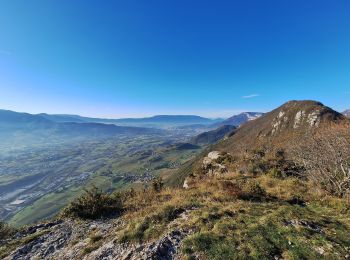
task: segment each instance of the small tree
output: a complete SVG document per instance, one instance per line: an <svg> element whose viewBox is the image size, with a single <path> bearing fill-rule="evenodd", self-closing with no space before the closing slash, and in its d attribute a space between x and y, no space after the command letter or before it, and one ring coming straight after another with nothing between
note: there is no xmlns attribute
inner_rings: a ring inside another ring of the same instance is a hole
<svg viewBox="0 0 350 260"><path fill-rule="evenodd" d="M284 149L279 149L275 152L275 156L277 163L281 165L281 164L285 163L285 153Z"/></svg>
<svg viewBox="0 0 350 260"><path fill-rule="evenodd" d="M304 166L307 174L307 178L329 193L336 196L342 197L350 194L350 129L349 125L332 125L317 132L310 135L308 139L302 144L294 147L292 151L300 164Z"/></svg>

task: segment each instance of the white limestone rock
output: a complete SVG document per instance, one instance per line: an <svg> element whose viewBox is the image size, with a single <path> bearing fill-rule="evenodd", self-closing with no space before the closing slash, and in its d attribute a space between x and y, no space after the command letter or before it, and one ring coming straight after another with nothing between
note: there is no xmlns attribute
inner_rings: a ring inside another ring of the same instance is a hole
<svg viewBox="0 0 350 260"><path fill-rule="evenodd" d="M319 112L318 110L313 112L308 115L307 121L311 127L318 127L320 122L320 110Z"/></svg>
<svg viewBox="0 0 350 260"><path fill-rule="evenodd" d="M295 129L299 127L305 115L305 111L302 110L297 112L295 117L294 124L293 128Z"/></svg>

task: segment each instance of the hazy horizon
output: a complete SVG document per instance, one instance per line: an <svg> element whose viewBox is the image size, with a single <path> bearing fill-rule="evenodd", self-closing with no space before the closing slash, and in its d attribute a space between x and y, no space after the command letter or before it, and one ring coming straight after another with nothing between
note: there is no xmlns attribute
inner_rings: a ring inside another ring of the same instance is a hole
<svg viewBox="0 0 350 260"><path fill-rule="evenodd" d="M245 110L239 111L241 110L234 111L233 110L231 114L228 114L228 116L210 116L198 114L170 114L172 113L166 114L161 114L163 113L155 114L145 114L142 116L132 116L132 115L128 117L119 117L111 115L109 115L103 116L105 115L98 116L100 115L94 116L87 115L72 113L58 113L36 112L20 111L4 108L0 108L0 110L6 110L21 113L27 113L35 115L45 114L52 115L63 115L78 116L96 118L113 119L117 119L138 118L145 118L157 116L197 116L209 118L213 119L224 118L225 118L236 115L246 112L262 112L264 113L269 111L251 111ZM227 111L227 113L231 112L231 111Z"/></svg>
<svg viewBox="0 0 350 260"><path fill-rule="evenodd" d="M225 111L226 115L220 114L216 113L219 116L210 116L215 114L215 112L210 115L203 114L202 115L200 111L196 114L192 114L188 113L180 114L173 113L165 114L160 113L158 114L145 114L140 116L134 115L127 116L121 117L110 115L98 115L94 116L74 113L48 113L44 111L45 112L34 112L34 113L26 111L18 111L5 108L0 108L0 110L7 110L20 113L27 113L35 115L45 114L52 115L63 115L78 116L94 118L107 119L114 119L143 118L147 118L157 116L198 116L207 118L212 119L224 119L247 112L264 113L270 112L272 110L266 111L259 111L247 110ZM335 109L336 111L340 113L344 112L350 108L345 109L340 111ZM276 109L276 106L275 108L272 109Z"/></svg>

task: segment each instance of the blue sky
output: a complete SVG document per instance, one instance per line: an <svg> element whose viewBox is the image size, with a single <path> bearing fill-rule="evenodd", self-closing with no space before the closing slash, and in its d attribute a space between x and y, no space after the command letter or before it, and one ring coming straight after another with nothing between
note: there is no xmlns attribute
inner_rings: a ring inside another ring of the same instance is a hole
<svg viewBox="0 0 350 260"><path fill-rule="evenodd" d="M79 114L89 116L109 117L140 116L159 114L196 114L213 117L226 116L247 110L254 111L268 111L290 99L316 99L338 110L343 110L350 107L350 1L295 0L291 1L270 0L212 1L183 0L169 1L161 0L131 1L48 0L36 1L2 0L0 4L0 107L17 111Z"/></svg>

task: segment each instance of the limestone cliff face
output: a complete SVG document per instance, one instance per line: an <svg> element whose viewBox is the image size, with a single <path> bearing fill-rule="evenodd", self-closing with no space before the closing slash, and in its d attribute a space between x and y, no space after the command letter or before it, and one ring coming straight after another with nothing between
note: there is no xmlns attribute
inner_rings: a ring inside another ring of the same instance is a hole
<svg viewBox="0 0 350 260"><path fill-rule="evenodd" d="M286 159L294 161L293 155L291 152L297 146L304 143L317 132L322 133L329 125L338 124L350 125L350 120L342 114L335 111L319 102L305 100L307 101L290 101L262 116L246 123L232 132L226 137L217 143L210 147L211 151L230 154L234 160L235 169L238 170L247 168L247 156L256 151L263 151L267 156L274 156L278 150L284 150ZM201 169L204 157L207 157L208 151L207 154L202 154L195 160L191 162L191 165L179 170L179 175L183 176L187 173L193 172L197 169ZM350 127L348 127L349 131L350 136Z"/></svg>
<svg viewBox="0 0 350 260"><path fill-rule="evenodd" d="M314 101L289 101L283 105L253 121L247 123L238 129L226 140L218 144L215 149L228 152L235 154L245 151L264 147L267 150L275 148L285 147L294 142L299 142L308 135L314 131L317 131L328 124L339 123L348 123L349 121L345 116L318 102Z"/></svg>

